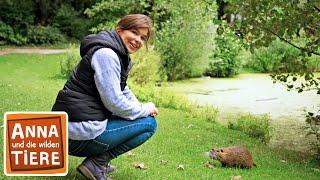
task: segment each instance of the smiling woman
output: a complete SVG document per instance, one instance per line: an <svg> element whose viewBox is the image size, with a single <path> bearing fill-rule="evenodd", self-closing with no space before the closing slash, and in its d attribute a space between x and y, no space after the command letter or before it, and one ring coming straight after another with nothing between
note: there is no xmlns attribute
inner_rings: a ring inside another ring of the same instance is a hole
<svg viewBox="0 0 320 180"><path fill-rule="evenodd" d="M117 33L122 37L123 42L128 50L129 53L133 53L143 46L147 39L148 28L138 28L138 29L134 29L128 30L117 29Z"/></svg>
<svg viewBox="0 0 320 180"><path fill-rule="evenodd" d="M158 114L158 110L152 102L141 104L129 88L126 83L129 71L133 65L129 54L134 53L147 43L150 37L152 27L152 23L149 17L141 14L134 14L126 16L119 21L114 31L103 31L97 34L91 34L84 38L81 43L80 52L82 59L70 76L63 89L59 91L56 101L52 109L54 111L64 111L68 113L69 119L68 125L69 135L69 154L74 156L87 157L77 169L83 175L89 179L106 179L105 174L116 169L109 164L111 160L124 153L139 146L149 139L155 133L157 126L156 121L154 117Z"/></svg>
<svg viewBox="0 0 320 180"><path fill-rule="evenodd" d="M116 29L117 33L121 36L122 40L129 52L129 53L133 53L135 52L146 43L148 42L150 36L152 31L151 26L152 22L151 22L150 18L144 18L147 16L136 14L134 15L128 15L117 23ZM139 17L141 18L136 18Z"/></svg>

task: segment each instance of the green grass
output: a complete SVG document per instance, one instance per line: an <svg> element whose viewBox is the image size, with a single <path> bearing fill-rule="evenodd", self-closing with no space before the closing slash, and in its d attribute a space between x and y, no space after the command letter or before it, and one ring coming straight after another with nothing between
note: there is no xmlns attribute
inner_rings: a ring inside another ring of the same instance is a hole
<svg viewBox="0 0 320 180"><path fill-rule="evenodd" d="M240 175L244 179L319 179L320 175L320 167L310 161L309 156L301 153L279 149L272 149L256 140L238 131L232 130L212 121L208 121L207 116L182 110L169 108L160 108L160 112L158 118L158 130L151 140L134 150L132 156L126 155L121 156L111 162L118 167L117 171L111 175L113 179L209 179L229 179L233 176ZM65 80L58 77L60 61L65 55L7 55L5 56L0 56L0 102L1 124L3 123L3 113L7 111L49 111L53 103L59 89L64 85ZM211 147L223 147L232 145L242 145L251 150L257 167L250 169L225 168L221 167L220 163L210 160L205 154ZM5 177L8 179L83 179L75 170L76 167L83 159L69 156L69 174L65 177ZM147 168L146 170L137 169L132 165L136 162L143 162ZM214 166L211 170L203 165L206 161L212 162ZM3 153L3 136L0 136L1 145L0 150ZM3 155L0 156L0 168L3 169ZM184 166L184 170L178 170L177 168L180 163ZM169 162L165 165L161 164L161 160L166 160ZM2 170L0 172L0 179L3 179L4 175ZM3 127L0 127L0 133L3 134Z"/></svg>

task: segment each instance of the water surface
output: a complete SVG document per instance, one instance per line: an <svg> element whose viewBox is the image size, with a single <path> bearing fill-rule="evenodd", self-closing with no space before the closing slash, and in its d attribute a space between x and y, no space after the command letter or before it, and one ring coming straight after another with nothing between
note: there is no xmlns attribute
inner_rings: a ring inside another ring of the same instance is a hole
<svg viewBox="0 0 320 180"><path fill-rule="evenodd" d="M320 95L316 95L316 91L307 91L300 93L296 91L287 91L286 87L279 83L273 84L271 77L267 74L242 74L234 78L210 78L206 77L172 83L171 89L176 92L185 94L189 99L202 105L208 104L217 107L221 113L219 114L236 114L239 112L246 112L258 115L265 114L269 114L273 121L273 125L275 128L274 136L271 142L271 145L283 146L287 148L298 149L303 149L303 147L307 146L307 142L305 139L305 133L303 129L305 118L305 110L315 112L320 104Z"/></svg>

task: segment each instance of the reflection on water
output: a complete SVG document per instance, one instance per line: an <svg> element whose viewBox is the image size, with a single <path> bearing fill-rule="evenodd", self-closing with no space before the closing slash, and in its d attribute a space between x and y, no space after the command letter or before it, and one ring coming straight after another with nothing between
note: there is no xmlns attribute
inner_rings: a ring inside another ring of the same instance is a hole
<svg viewBox="0 0 320 180"><path fill-rule="evenodd" d="M304 139L304 133L301 127L303 126L305 118L305 110L315 112L319 106L320 102L320 95L316 95L316 91L308 91L301 93L294 91L288 91L282 84L274 84L271 79L267 74L243 74L235 78L199 78L188 81L175 82L171 87L172 90L176 92L186 94L189 99L203 105L209 104L217 107L222 114L228 113L247 112L257 115L267 113L274 121L274 123L276 134L272 141L278 144L289 143L285 140L293 142L283 146L295 146L302 145L301 139ZM297 135L292 137L291 133Z"/></svg>

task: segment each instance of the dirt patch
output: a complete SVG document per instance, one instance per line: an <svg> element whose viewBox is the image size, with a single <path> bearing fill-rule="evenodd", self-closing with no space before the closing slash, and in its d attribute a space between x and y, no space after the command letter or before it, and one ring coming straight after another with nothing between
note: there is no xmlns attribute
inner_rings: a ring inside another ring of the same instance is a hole
<svg viewBox="0 0 320 180"><path fill-rule="evenodd" d="M53 54L64 53L68 51L68 49L58 49L40 48L7 48L3 49L0 49L0 55L13 54L17 53L30 54Z"/></svg>

